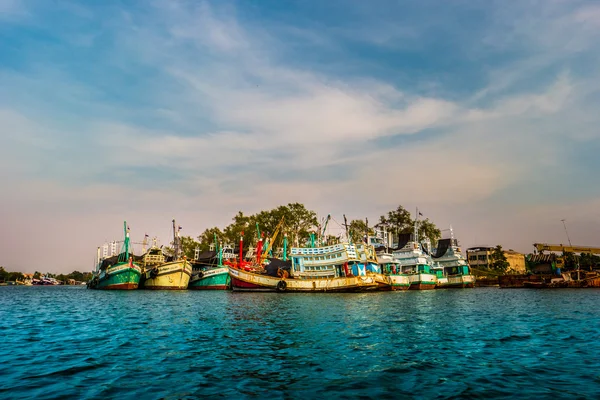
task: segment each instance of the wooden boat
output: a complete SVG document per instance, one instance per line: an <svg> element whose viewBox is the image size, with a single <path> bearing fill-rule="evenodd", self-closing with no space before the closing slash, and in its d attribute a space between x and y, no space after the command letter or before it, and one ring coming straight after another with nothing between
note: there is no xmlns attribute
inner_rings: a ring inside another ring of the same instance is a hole
<svg viewBox="0 0 600 400"><path fill-rule="evenodd" d="M140 281L141 273L141 268L134 260L135 256L130 251L129 229L124 221L124 226L125 238L123 243L122 250L120 254L102 258L100 254L100 248L98 248L97 259L97 266L92 278L88 284L88 288L94 289L115 290L128 290L137 289Z"/></svg>
<svg viewBox="0 0 600 400"><path fill-rule="evenodd" d="M222 264L223 258L230 259L230 254L233 254L233 250L229 247L225 247L217 252L212 250L202 253L198 253L192 263L192 274L189 282L188 289L195 290L226 290L231 288L231 281L228 268Z"/></svg>
<svg viewBox="0 0 600 400"><path fill-rule="evenodd" d="M380 285L390 285L382 274L370 272L372 265L368 262L359 263L355 262L360 256L361 248L353 245L345 242L333 245L320 247L301 247L291 248L291 260L280 260L274 259L264 268L258 265L249 263L240 265L232 264L228 265L233 290L254 291L309 292L350 292L372 290L377 290ZM274 267L279 261L284 265Z"/></svg>
<svg viewBox="0 0 600 400"><path fill-rule="evenodd" d="M173 256L166 257L161 248L156 247L156 243L142 256L143 278L143 289L166 290L180 290L187 289L192 271L191 263L187 260L185 256L181 256L179 229L176 228L175 220L173 220L174 245L173 252Z"/></svg>
<svg viewBox="0 0 600 400"><path fill-rule="evenodd" d="M378 284L373 277L369 276L333 277L329 278L325 277L313 279L304 279L289 277L274 277L262 273L231 267L228 268L232 279L232 286L234 290L245 291L314 292L350 292L370 290L377 290Z"/></svg>

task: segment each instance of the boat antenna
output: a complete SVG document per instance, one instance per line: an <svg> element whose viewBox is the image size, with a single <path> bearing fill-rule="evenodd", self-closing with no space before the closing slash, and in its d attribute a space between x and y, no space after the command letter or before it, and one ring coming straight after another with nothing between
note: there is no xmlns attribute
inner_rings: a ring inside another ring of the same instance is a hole
<svg viewBox="0 0 600 400"><path fill-rule="evenodd" d="M350 240L348 228L347 219L345 215L346 214L343 214L344 222L345 231L347 238L347 239L350 243Z"/></svg>
<svg viewBox="0 0 600 400"><path fill-rule="evenodd" d="M572 247L571 241L567 230L566 223L566 219L561 219L561 220L563 223L564 228L569 244L570 247Z"/></svg>

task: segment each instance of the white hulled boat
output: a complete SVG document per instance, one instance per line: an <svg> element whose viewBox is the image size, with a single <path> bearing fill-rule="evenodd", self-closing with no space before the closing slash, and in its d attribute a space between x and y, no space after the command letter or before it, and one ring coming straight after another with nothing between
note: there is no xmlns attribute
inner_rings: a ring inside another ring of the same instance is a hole
<svg viewBox="0 0 600 400"><path fill-rule="evenodd" d="M452 227L450 227L450 238L439 240L435 254L433 254L433 260L436 265L434 269L438 279L437 288L470 288L474 287L475 281L475 277L470 273L470 269L466 260L463 256L457 240L454 237Z"/></svg>

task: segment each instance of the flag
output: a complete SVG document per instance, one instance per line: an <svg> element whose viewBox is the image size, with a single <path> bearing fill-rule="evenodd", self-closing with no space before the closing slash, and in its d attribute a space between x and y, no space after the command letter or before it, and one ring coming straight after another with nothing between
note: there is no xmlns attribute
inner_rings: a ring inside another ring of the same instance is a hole
<svg viewBox="0 0 600 400"><path fill-rule="evenodd" d="M178 230L182 230L182 227L180 226L179 225Z"/></svg>
<svg viewBox="0 0 600 400"><path fill-rule="evenodd" d="M147 234L145 234L145 237L149 237L149 235Z"/></svg>
<svg viewBox="0 0 600 400"><path fill-rule="evenodd" d="M419 210L419 216L423 216L423 215Z"/></svg>

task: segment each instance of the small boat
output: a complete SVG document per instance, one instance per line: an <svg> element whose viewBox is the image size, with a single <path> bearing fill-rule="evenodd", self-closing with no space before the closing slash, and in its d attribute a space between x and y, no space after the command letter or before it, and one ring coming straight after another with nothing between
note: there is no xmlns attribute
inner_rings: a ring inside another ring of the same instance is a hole
<svg viewBox="0 0 600 400"><path fill-rule="evenodd" d="M475 277L470 273L470 269L466 261L461 252L458 242L454 237L452 227L450 227L450 238L444 239L440 239L437 246L436 253L432 255L433 260L435 265L433 269L437 277L437 288L473 288L475 285Z"/></svg>
<svg viewBox="0 0 600 400"><path fill-rule="evenodd" d="M128 290L137 289L139 285L141 274L141 269L139 265L135 260L136 258L130 251L130 246L129 229L126 222L124 222L124 242L120 254L107 257L101 257L100 252L100 247L98 247L97 254L97 263L96 270L87 285L91 289L116 290Z"/></svg>
<svg viewBox="0 0 600 400"><path fill-rule="evenodd" d="M218 251L210 250L196 255L195 259L191 262L192 266L192 274L189 282L188 289L195 290L226 290L231 288L229 270L223 263L223 259L228 260L234 257L233 250L230 246L226 246Z"/></svg>
<svg viewBox="0 0 600 400"><path fill-rule="evenodd" d="M142 257L141 265L143 269L142 280L144 289L165 290L180 290L187 289L192 271L192 266L185 256L181 256L181 249L179 231L176 227L175 219L173 222L174 246L172 256L165 256L161 248L157 248L155 243Z"/></svg>

